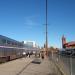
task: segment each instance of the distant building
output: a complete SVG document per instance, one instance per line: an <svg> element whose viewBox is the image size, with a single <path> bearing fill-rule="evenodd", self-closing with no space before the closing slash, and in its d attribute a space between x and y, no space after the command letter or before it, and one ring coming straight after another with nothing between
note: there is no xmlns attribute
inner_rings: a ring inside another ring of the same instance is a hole
<svg viewBox="0 0 75 75"><path fill-rule="evenodd" d="M66 39L63 35L62 40L62 48L75 48L75 41L67 42L66 43Z"/></svg>
<svg viewBox="0 0 75 75"><path fill-rule="evenodd" d="M32 48L33 47L38 47L38 45L34 42L36 41L24 41L25 46L28 47Z"/></svg>
<svg viewBox="0 0 75 75"><path fill-rule="evenodd" d="M15 40L2 35L0 35L0 46L8 46L19 47L23 47L25 45L23 43Z"/></svg>

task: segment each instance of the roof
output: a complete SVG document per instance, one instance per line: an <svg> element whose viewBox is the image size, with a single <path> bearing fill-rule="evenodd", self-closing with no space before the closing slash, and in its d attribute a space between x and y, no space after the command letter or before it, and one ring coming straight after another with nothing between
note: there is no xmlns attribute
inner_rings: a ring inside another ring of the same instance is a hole
<svg viewBox="0 0 75 75"><path fill-rule="evenodd" d="M2 35L0 35L0 39L4 39L9 40L15 42L22 43L20 42L15 40Z"/></svg>
<svg viewBox="0 0 75 75"><path fill-rule="evenodd" d="M64 44L70 46L75 46L75 41L72 41L70 42Z"/></svg>

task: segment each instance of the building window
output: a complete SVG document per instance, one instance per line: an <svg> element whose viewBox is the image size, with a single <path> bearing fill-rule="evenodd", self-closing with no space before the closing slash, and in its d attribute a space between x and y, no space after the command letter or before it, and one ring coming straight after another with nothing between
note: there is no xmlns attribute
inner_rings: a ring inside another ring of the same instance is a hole
<svg viewBox="0 0 75 75"><path fill-rule="evenodd" d="M5 39L1 39L1 43L4 44L6 44L6 40Z"/></svg>

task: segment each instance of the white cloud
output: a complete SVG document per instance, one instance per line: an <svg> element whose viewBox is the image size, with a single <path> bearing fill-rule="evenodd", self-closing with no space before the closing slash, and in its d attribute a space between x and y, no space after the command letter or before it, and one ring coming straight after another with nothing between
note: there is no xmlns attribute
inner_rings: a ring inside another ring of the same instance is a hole
<svg viewBox="0 0 75 75"><path fill-rule="evenodd" d="M34 15L32 16L24 17L24 27L29 30L29 29L42 28L41 26L43 25L40 23L39 16L38 15Z"/></svg>
<svg viewBox="0 0 75 75"><path fill-rule="evenodd" d="M24 19L24 23L25 27L30 28L34 27L35 25L36 27L36 23L37 24L35 19L37 18L33 16L29 16L31 17L25 17Z"/></svg>

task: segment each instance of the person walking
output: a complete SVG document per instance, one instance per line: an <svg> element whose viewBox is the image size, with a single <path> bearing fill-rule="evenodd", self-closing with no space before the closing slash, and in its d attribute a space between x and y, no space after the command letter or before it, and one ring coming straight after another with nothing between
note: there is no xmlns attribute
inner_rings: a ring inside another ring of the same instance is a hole
<svg viewBox="0 0 75 75"><path fill-rule="evenodd" d="M42 50L41 54L41 58L44 59L44 52Z"/></svg>

